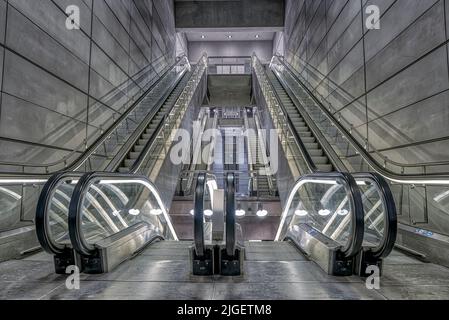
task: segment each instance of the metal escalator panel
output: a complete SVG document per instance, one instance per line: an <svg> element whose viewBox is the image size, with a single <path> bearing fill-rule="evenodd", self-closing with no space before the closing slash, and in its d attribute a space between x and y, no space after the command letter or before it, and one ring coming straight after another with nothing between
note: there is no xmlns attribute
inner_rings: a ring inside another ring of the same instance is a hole
<svg viewBox="0 0 449 320"><path fill-rule="evenodd" d="M393 249L396 240L397 230L397 216L395 203L392 193L388 184L380 175L372 173L360 173L353 175L361 192L364 209L364 220L365 224L364 239L364 246L374 258L379 259L387 257Z"/></svg>
<svg viewBox="0 0 449 320"><path fill-rule="evenodd" d="M79 181L74 190L70 204L68 221L70 239L73 247L82 258L84 270L88 273L98 273L107 272L134 254L148 244L158 239L178 240L176 233L156 187L147 178L142 176L107 173L90 173L84 175Z"/></svg>
<svg viewBox="0 0 449 320"><path fill-rule="evenodd" d="M361 249L363 238L363 206L360 192L353 177L348 174L340 173L325 173L304 176L296 182L287 200L276 238L277 242L289 238L297 239L300 245L307 246L306 239L297 237L306 225L310 234L318 234L325 243L338 251L346 257L354 257Z"/></svg>

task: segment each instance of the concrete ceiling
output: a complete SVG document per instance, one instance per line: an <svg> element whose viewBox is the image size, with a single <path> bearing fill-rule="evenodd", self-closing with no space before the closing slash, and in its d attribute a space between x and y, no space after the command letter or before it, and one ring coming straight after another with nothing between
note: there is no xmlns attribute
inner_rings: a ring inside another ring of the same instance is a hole
<svg viewBox="0 0 449 320"><path fill-rule="evenodd" d="M190 42L195 42L202 41L200 42L217 41L273 41L275 34L275 32L259 31L249 31L245 32L241 31L225 31L221 30L219 31L191 32L186 33L187 40ZM229 38L230 35L233 38ZM204 36L204 38L201 37Z"/></svg>

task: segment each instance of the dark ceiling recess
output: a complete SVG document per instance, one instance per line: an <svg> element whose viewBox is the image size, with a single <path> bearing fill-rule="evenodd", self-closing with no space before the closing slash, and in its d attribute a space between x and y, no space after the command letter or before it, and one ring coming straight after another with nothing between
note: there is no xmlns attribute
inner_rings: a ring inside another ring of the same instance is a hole
<svg viewBox="0 0 449 320"><path fill-rule="evenodd" d="M284 0L234 0L212 1L199 1L179 0L175 2L175 11L176 27L180 32L183 29L193 29L198 28L202 29L213 28L280 28L284 27L284 15L285 9Z"/></svg>

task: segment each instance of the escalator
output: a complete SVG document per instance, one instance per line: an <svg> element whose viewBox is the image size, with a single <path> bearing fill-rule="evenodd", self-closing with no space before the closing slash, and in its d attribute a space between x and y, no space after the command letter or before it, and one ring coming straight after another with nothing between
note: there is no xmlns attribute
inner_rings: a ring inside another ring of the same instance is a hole
<svg viewBox="0 0 449 320"><path fill-rule="evenodd" d="M188 105L190 100L179 98L187 84L195 91L206 69L203 57L192 72L188 72L186 67L180 67L179 62L173 67L174 73L169 79L163 79L158 83L166 88L158 99L152 111L148 113L127 140L115 154L106 166L107 171L95 171L86 173L74 172L57 173L46 182L41 193L36 212L36 230L40 244L49 253L54 255L55 269L57 273L65 273L65 268L70 265L76 265L86 273L99 273L108 272L125 260L130 258L152 242L166 239L177 241L177 236L169 217L167 210L156 187L144 173L154 165L147 155L157 153L156 141L163 133L164 126L173 122L172 130L178 121L183 105ZM154 100L154 90L140 101L149 108L150 101ZM119 164L127 165L119 170L123 173L114 173ZM193 97L193 93L183 93L184 97ZM173 112L173 117L168 121L166 116ZM114 134L121 133L114 128Z"/></svg>
<svg viewBox="0 0 449 320"><path fill-rule="evenodd" d="M139 162L139 156L145 151L145 147L150 144L150 140L154 137L156 132L162 127L166 118L170 113L173 108L175 103L178 99L185 87L191 74L189 71L180 82L178 82L173 91L171 91L167 98L164 102L162 106L154 115L146 128L125 158L118 170L121 173L128 173L133 171L132 169L134 164Z"/></svg>
<svg viewBox="0 0 449 320"><path fill-rule="evenodd" d="M269 197L276 194L277 186L270 184L274 181L271 180L271 172L266 154L266 149L262 143L257 124L256 125L255 114L253 113L245 118L245 122L246 130L251 133L247 137L248 155L251 171L258 173L254 179L253 177L253 191L257 197Z"/></svg>
<svg viewBox="0 0 449 320"><path fill-rule="evenodd" d="M200 173L197 178L197 183L195 191L194 210L194 246L190 249L191 270L193 275L198 276L210 276L214 275L233 276L237 276L242 275L243 271L244 251L244 246L241 228L236 221L235 178L234 174L226 174L225 190L214 190L207 181L215 178L205 173ZM207 196L209 197L210 206L213 210L215 216L213 221L206 222L205 215Z"/></svg>
<svg viewBox="0 0 449 320"><path fill-rule="evenodd" d="M334 167L324 151L323 148L310 128L294 103L272 71L268 69L267 72L268 77L281 104L285 112L289 117L294 127L312 159L313 162L318 170L324 172L329 172L333 171Z"/></svg>
<svg viewBox="0 0 449 320"><path fill-rule="evenodd" d="M277 241L288 239L298 244L311 243L310 235L318 231L316 242L327 244L319 252L329 252L327 245L333 242L334 247L341 242L337 237L350 234L347 230L354 228L354 222L365 231L353 236L358 249L349 253L344 251L336 254L343 258L338 264L324 265L331 261L328 254L326 259L316 256L316 251L303 246L301 250L312 256L322 268L330 274L342 275L349 271L344 268L337 270L346 263L351 264L350 271L365 277L368 265L376 265L381 269L383 259L391 253L396 239L397 229L397 216L395 204L390 188L382 176L370 173L347 173L355 170L348 170L347 163L341 157L342 152L337 147L346 147L341 140L334 140L332 144L325 138L335 134L335 130L318 116L319 110L305 90L291 87L282 76L286 69L273 63L265 69L255 57L254 62L255 71L266 100L284 116L285 125L277 123L281 127L287 127L293 152L298 151L297 156L293 157L300 168L299 172L302 177L294 186L286 201L282 218L276 238ZM309 176L316 177L321 175L320 171L337 171L336 175L343 175L347 185L355 192L352 198L356 199L351 208L346 207L350 198L340 196L332 203L332 199L342 192L342 183L328 182L324 186L334 185L327 190L322 186L316 191L316 185L307 180ZM318 197L313 202L319 205L308 204L301 200L291 208L293 199L300 199L305 196L308 202L311 197ZM360 212L351 218L349 214L354 211ZM322 131L324 127L329 131L327 137ZM310 212L315 212L315 217L310 216ZM332 217L328 222L325 217ZM304 178L308 182L303 185ZM324 192L321 198L319 192Z"/></svg>

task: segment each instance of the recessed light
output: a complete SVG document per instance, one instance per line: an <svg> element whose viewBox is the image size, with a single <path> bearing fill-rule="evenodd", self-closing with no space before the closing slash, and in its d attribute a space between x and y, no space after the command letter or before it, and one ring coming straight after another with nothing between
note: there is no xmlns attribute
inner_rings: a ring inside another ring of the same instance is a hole
<svg viewBox="0 0 449 320"><path fill-rule="evenodd" d="M256 34L258 35L255 35L256 40L257 39L260 38L260 35Z"/></svg>
<svg viewBox="0 0 449 320"><path fill-rule="evenodd" d="M152 209L151 211L150 209L150 214L156 216L158 216L162 214L163 213L161 209Z"/></svg>
<svg viewBox="0 0 449 320"><path fill-rule="evenodd" d="M308 215L308 212L305 210L296 210L295 213L296 216L300 216L303 217Z"/></svg>
<svg viewBox="0 0 449 320"><path fill-rule="evenodd" d="M320 210L319 210L318 214L321 216L329 216L331 214L330 210L324 209Z"/></svg>
<svg viewBox="0 0 449 320"><path fill-rule="evenodd" d="M228 35L228 39L232 39L232 35Z"/></svg>
<svg viewBox="0 0 449 320"><path fill-rule="evenodd" d="M256 215L259 217L266 217L268 215L268 211L266 210L261 210L257 211Z"/></svg>
<svg viewBox="0 0 449 320"><path fill-rule="evenodd" d="M238 217L242 217L246 215L246 214L245 210L239 209L240 210L236 210L236 216Z"/></svg>
<svg viewBox="0 0 449 320"><path fill-rule="evenodd" d="M201 35L201 38L204 39L205 39L205 35Z"/></svg>
<svg viewBox="0 0 449 320"><path fill-rule="evenodd" d="M209 217L213 215L213 211L211 210L205 210L204 213L205 216Z"/></svg>
<svg viewBox="0 0 449 320"><path fill-rule="evenodd" d="M138 216L140 214L140 210L136 209L131 209L127 212L131 215L134 216ZM114 211L114 216L116 216L115 212Z"/></svg>
<svg viewBox="0 0 449 320"><path fill-rule="evenodd" d="M190 215L194 216L194 210L192 210L194 209L190 210Z"/></svg>

